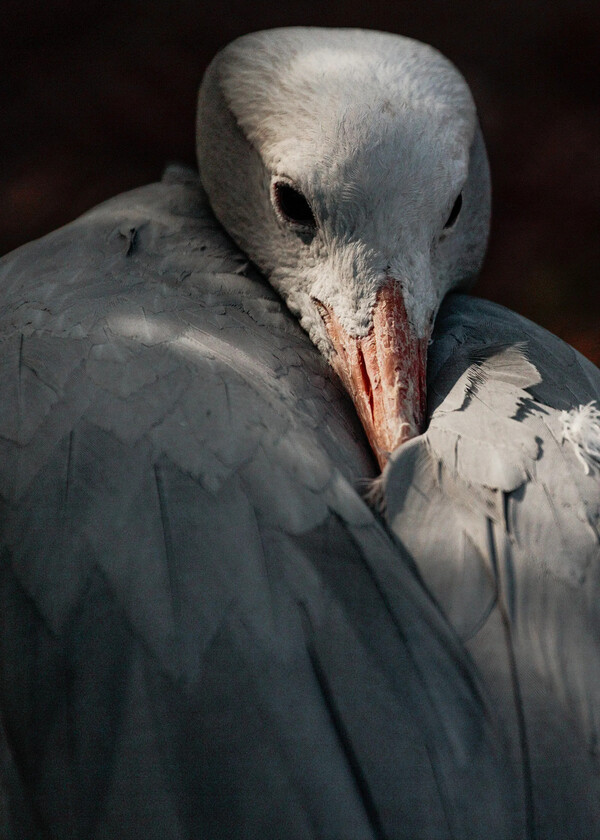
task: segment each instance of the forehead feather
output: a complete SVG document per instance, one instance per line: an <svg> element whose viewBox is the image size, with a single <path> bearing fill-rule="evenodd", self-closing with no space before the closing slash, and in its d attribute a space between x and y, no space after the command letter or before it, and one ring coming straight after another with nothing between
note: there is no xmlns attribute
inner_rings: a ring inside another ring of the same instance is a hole
<svg viewBox="0 0 600 840"><path fill-rule="evenodd" d="M225 99L245 135L259 150L268 165L276 165L279 159L302 155L305 148L320 149L324 157L357 148L364 139L356 135L379 135L382 140L404 124L429 126L432 135L439 130L458 147L469 147L475 127L475 109L468 86L453 65L432 47L404 37L374 31L345 29L287 28L256 33L239 38L223 50L218 59L218 77Z"/></svg>

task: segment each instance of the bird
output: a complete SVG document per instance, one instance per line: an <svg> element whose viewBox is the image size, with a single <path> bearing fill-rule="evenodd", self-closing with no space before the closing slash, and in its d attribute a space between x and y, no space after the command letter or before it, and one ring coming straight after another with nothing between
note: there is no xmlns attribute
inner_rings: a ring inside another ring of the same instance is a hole
<svg viewBox="0 0 600 840"><path fill-rule="evenodd" d="M396 35L366 31L292 28L245 35L220 52L206 72L199 96L197 132L200 175L171 167L161 182L110 200L68 226L9 255L0 263L1 315L0 421L2 828L10 837L268 837L395 838L585 836L597 815L596 671L597 485L598 372L573 350L504 308L453 292L471 284L484 258L490 211L489 169L472 96L458 71L433 48ZM528 693L549 678L542 714L556 712L563 729L548 726L538 753L530 742L533 715ZM549 541L537 566L529 555L546 534ZM534 663L543 676L521 681L519 671ZM532 602L531 627L517 624ZM494 672L489 650L506 658ZM556 534L569 543L557 553Z"/></svg>
<svg viewBox="0 0 600 840"><path fill-rule="evenodd" d="M349 391L383 474L371 495L385 510L387 521L472 654L502 713L520 774L524 805L522 829L527 837L581 837L600 830L600 654L600 374L596 368L557 339L508 311L461 300L439 320L440 307L448 294L467 288L482 266L490 220L490 176L483 137L470 90L459 72L433 48L381 32L290 29L245 36L220 52L209 69L200 92L197 129L201 180L217 217L284 298ZM427 358L437 376L427 400Z"/></svg>

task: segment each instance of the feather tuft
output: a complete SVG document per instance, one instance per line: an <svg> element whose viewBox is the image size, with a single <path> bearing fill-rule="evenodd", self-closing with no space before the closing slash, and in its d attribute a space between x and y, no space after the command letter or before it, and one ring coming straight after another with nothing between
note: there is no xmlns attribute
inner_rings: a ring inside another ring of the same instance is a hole
<svg viewBox="0 0 600 840"><path fill-rule="evenodd" d="M361 486L361 495L366 504L373 510L381 516L385 516L386 512L386 507L385 484L383 474L381 474L373 479L365 479L359 482Z"/></svg>
<svg viewBox="0 0 600 840"><path fill-rule="evenodd" d="M591 467L600 467L600 411L595 402L591 401L585 405L581 405L568 411L562 411L560 415L560 421L562 425L562 437L572 445L576 455L584 467L586 474L590 473Z"/></svg>

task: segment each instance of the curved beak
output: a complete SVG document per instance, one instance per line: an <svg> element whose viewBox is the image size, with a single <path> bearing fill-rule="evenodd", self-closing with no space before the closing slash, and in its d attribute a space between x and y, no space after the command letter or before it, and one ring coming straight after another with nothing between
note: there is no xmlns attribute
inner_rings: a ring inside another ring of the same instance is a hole
<svg viewBox="0 0 600 840"><path fill-rule="evenodd" d="M390 454L402 443L421 432L426 413L426 360L429 335L418 339L409 321L399 283L389 279L378 293L373 312L373 324L367 335L359 337L350 336L341 326L332 310L321 304L327 332L336 352L331 362L352 398L380 467L384 467Z"/></svg>

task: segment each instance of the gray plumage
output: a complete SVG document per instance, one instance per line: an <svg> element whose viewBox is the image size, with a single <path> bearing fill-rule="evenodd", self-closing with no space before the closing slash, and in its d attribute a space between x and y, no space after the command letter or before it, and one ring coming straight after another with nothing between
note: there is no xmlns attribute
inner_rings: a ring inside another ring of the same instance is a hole
<svg viewBox="0 0 600 840"><path fill-rule="evenodd" d="M372 475L372 464L348 400L295 320L219 230L192 175L172 172L166 181L111 200L65 228L10 255L2 263L0 466L2 571L1 704L4 734L2 836L14 838L382 838L512 837L521 794L514 789L504 742L471 661L414 573L413 567L354 489L358 478Z"/></svg>
<svg viewBox="0 0 600 840"><path fill-rule="evenodd" d="M515 764L521 768L526 810L523 816L531 837L576 838L591 836L600 829L600 614L598 596L600 589L600 462L591 457L588 465L565 433L565 412L574 412L600 396L600 372L576 351L535 324L499 306L461 296L449 299L438 321L430 359L430 422L426 433L397 450L378 484L389 524L416 563L424 579L475 660L511 738Z"/></svg>

